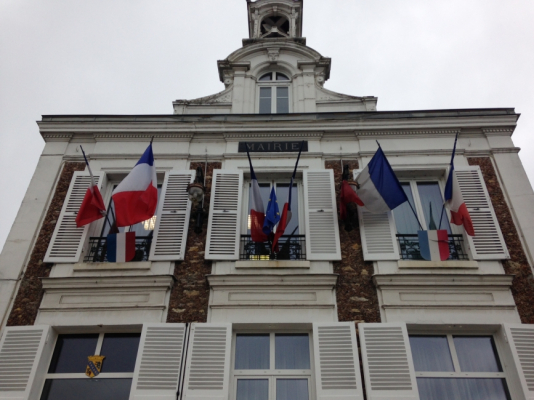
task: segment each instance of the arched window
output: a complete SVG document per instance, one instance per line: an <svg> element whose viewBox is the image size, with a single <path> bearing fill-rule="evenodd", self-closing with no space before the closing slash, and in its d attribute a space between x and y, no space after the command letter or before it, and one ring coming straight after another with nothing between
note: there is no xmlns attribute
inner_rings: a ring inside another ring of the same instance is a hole
<svg viewBox="0 0 534 400"><path fill-rule="evenodd" d="M258 80L259 94L259 108L258 110L260 114L283 113L290 113L290 107L289 95L290 89L290 78L284 74L279 72L271 72L263 74Z"/></svg>

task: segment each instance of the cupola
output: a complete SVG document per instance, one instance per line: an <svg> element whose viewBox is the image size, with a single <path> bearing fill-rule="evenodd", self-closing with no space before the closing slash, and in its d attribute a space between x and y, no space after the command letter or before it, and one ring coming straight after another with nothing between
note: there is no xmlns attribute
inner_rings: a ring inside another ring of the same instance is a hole
<svg viewBox="0 0 534 400"><path fill-rule="evenodd" d="M247 0L248 9L249 37L248 41L254 41L264 39L292 39L297 38L302 40L302 22L303 4L302 0L258 0L254 2Z"/></svg>

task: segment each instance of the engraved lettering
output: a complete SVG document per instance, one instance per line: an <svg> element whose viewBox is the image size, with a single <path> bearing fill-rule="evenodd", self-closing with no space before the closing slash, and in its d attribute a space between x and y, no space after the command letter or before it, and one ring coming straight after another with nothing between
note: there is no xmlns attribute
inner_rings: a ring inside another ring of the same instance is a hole
<svg viewBox="0 0 534 400"><path fill-rule="evenodd" d="M254 144L247 144L248 150L250 151L254 151Z"/></svg>
<svg viewBox="0 0 534 400"><path fill-rule="evenodd" d="M280 152L282 151L281 144L282 143L274 143L274 151L280 151Z"/></svg>
<svg viewBox="0 0 534 400"><path fill-rule="evenodd" d="M260 143L257 149L257 151L265 151L265 150L262 143Z"/></svg>
<svg viewBox="0 0 534 400"><path fill-rule="evenodd" d="M299 150L299 143L292 143L292 150Z"/></svg>

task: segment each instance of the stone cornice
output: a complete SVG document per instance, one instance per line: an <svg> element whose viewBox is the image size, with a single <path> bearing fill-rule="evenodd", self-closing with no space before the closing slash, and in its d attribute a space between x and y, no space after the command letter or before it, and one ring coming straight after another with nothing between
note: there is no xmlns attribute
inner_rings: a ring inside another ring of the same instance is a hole
<svg viewBox="0 0 534 400"><path fill-rule="evenodd" d="M513 127L509 127L511 128L497 128L499 129L491 128L482 128L483 133L487 136L498 136L507 135L512 136L513 133L515 128Z"/></svg>
<svg viewBox="0 0 534 400"><path fill-rule="evenodd" d="M72 138L74 134L72 133L42 133L42 136L45 142L63 142L68 141Z"/></svg>
<svg viewBox="0 0 534 400"><path fill-rule="evenodd" d="M418 135L428 135L435 136L439 135L448 136L459 134L461 131L461 129L428 129L424 130L385 130L363 131L356 131L354 132L357 137L362 136L395 136Z"/></svg>
<svg viewBox="0 0 534 400"><path fill-rule="evenodd" d="M228 141L233 141L230 139L243 139L266 138L287 138L291 137L306 138L322 138L325 132L309 132L305 133L299 132L279 132L267 131L265 132L251 132L229 133L223 133L223 137Z"/></svg>
<svg viewBox="0 0 534 400"><path fill-rule="evenodd" d="M96 141L124 141L124 139L143 139L150 140L153 138L155 142L160 141L185 141L190 142L194 135L193 133L114 133L110 132L108 133L95 133L94 137Z"/></svg>

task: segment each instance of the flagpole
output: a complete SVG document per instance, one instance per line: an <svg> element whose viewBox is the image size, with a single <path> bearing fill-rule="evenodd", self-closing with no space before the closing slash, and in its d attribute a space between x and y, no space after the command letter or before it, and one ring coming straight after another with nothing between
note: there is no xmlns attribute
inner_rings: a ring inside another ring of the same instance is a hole
<svg viewBox="0 0 534 400"><path fill-rule="evenodd" d="M416 212L408 198L408 201L407 201L416 219L421 230L423 230L422 226L420 222ZM381 149L381 147L377 139L376 142L379 148Z"/></svg>
<svg viewBox="0 0 534 400"><path fill-rule="evenodd" d="M455 140L453 148L453 152L452 152L450 164L450 165L452 169L454 157L455 155L455 151L457 143L458 136L458 132L457 131L455 138ZM442 220L445 208L445 202L443 202L442 210L438 229L441 229Z"/></svg>

